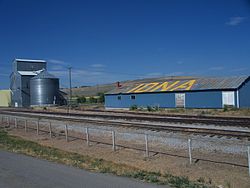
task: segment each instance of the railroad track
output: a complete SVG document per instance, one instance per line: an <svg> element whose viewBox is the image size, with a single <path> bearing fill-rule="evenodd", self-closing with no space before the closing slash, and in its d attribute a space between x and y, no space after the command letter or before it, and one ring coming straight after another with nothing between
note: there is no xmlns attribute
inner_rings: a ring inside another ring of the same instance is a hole
<svg viewBox="0 0 250 188"><path fill-rule="evenodd" d="M246 127L250 128L250 118L245 117L245 118L232 117L206 116L181 115L166 115L154 114L127 112L107 111L97 110L93 110L83 111L85 112L81 114L79 113L72 113L68 114L63 112L50 112L38 111L23 109L17 109L19 110L13 109L4 109L4 111L15 112L25 112L30 113L49 114L66 116L73 116L93 118L114 119L122 119L132 121L143 121L156 122L160 122L167 123L165 122L173 123L196 124L212 125L225 126L229 126Z"/></svg>
<svg viewBox="0 0 250 188"><path fill-rule="evenodd" d="M20 112L20 111L16 112L12 111L2 111L1 114L12 116L18 116L30 118L45 119L63 121L68 122L87 123L97 125L105 125L119 127L124 127L140 129L158 131L175 132L179 132L189 134L215 136L222 137L220 136L232 138L245 139L250 140L250 130L233 130L213 128L203 127L186 127L175 125L161 125L154 123L137 122L123 121L107 119L89 119L89 117L81 116L73 116L72 114L69 116L64 114L66 113L50 113L30 112L24 111Z"/></svg>

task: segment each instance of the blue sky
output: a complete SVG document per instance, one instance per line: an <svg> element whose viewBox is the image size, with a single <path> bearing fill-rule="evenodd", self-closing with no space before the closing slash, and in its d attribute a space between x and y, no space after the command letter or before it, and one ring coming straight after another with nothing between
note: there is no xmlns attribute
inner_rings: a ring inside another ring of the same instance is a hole
<svg viewBox="0 0 250 188"><path fill-rule="evenodd" d="M170 75L220 76L239 75L250 75L250 1L244 0L140 0L91 0L87 1L67 0L0 0L0 88L9 88L9 75L11 71L11 63L14 58L21 58L44 59L48 61L49 71L60 78L62 87L68 87L68 79L67 66L73 66L73 86L100 84L132 79Z"/></svg>

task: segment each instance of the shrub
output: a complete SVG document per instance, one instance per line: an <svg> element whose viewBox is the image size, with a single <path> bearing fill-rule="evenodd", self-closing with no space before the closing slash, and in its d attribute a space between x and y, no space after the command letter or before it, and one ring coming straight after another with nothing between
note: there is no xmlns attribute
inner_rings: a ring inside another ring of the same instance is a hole
<svg viewBox="0 0 250 188"><path fill-rule="evenodd" d="M159 109L159 106L152 106L154 107L150 106L147 106L147 109L149 112L154 111L159 111L160 107Z"/></svg>
<svg viewBox="0 0 250 188"><path fill-rule="evenodd" d="M155 111L159 111L160 109L160 107L159 106L155 106L154 109Z"/></svg>
<svg viewBox="0 0 250 188"><path fill-rule="evenodd" d="M147 111L150 111L148 112L153 111L153 108L151 106L147 106Z"/></svg>
<svg viewBox="0 0 250 188"><path fill-rule="evenodd" d="M130 110L137 110L138 109L137 105L132 105L130 108Z"/></svg>

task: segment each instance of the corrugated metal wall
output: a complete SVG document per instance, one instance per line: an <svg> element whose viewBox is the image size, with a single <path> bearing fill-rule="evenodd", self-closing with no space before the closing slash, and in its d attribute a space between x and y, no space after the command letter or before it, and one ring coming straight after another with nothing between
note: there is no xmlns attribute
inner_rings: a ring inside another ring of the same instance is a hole
<svg viewBox="0 0 250 188"><path fill-rule="evenodd" d="M129 108L133 105L136 105L142 107L153 106L157 106L165 108L171 108L175 107L175 95L172 93L167 93L169 94L163 93L158 93L142 94L144 93L140 94L122 95L106 95L105 98L105 103L106 107L111 108ZM121 100L118 100L118 96L121 96ZM131 96L135 96L135 99L131 99Z"/></svg>
<svg viewBox="0 0 250 188"><path fill-rule="evenodd" d="M34 76L22 76L21 79L21 89L22 101L22 105L23 107L27 107L30 106L30 79Z"/></svg>
<svg viewBox="0 0 250 188"><path fill-rule="evenodd" d="M105 107L108 108L129 108L133 105L137 105L138 107L157 106L161 107L162 108L175 108L176 106L175 97L175 93L143 93L139 94L132 94L110 95L106 95L105 98ZM197 92L185 92L185 108L223 108L222 99L222 91L201 91ZM237 106L237 102L236 93L235 91L235 106ZM118 96L121 96L121 100L118 100ZM131 96L135 96L135 99L131 99ZM250 90L250 85L249 88Z"/></svg>
<svg viewBox="0 0 250 188"><path fill-rule="evenodd" d="M239 90L239 103L240 108L250 108L250 81L248 80L249 81L245 83Z"/></svg>
<svg viewBox="0 0 250 188"><path fill-rule="evenodd" d="M15 60L14 64L16 65L12 66L16 69L13 71L37 71L42 69L46 69L46 63L42 62L26 62L18 61L16 62Z"/></svg>
<svg viewBox="0 0 250 188"><path fill-rule="evenodd" d="M15 73L14 72L11 76L11 84L10 88L12 92L12 106L16 106L14 105L17 104L19 108L20 107L21 107L22 102L21 91L21 76L19 74Z"/></svg>
<svg viewBox="0 0 250 188"><path fill-rule="evenodd" d="M12 82L11 86L12 94L12 106L23 107L28 107L30 104L30 78L32 78L32 76L22 76L18 74L13 74L11 77L11 82Z"/></svg>
<svg viewBox="0 0 250 188"><path fill-rule="evenodd" d="M207 91L203 92L187 92L185 98L186 108L222 108L222 91Z"/></svg>

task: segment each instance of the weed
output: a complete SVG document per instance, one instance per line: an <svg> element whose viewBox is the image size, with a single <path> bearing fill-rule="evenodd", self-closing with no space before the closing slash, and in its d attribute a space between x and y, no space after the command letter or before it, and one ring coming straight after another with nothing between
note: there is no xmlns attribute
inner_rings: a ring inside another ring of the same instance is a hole
<svg viewBox="0 0 250 188"><path fill-rule="evenodd" d="M149 182L154 183L158 183L159 181L158 177L160 176L150 174L148 175L147 175L145 179Z"/></svg>
<svg viewBox="0 0 250 188"><path fill-rule="evenodd" d="M112 173L113 172L111 168L112 167L102 167L104 168L100 169L100 172L103 173Z"/></svg>
<svg viewBox="0 0 250 188"><path fill-rule="evenodd" d="M223 112L225 112L229 111L229 106L225 105L224 104Z"/></svg>
<svg viewBox="0 0 250 188"><path fill-rule="evenodd" d="M206 113L203 109L198 115L199 116L204 116Z"/></svg>
<svg viewBox="0 0 250 188"><path fill-rule="evenodd" d="M184 113L185 111L185 109L181 108L176 108L172 109L167 110L172 113Z"/></svg>
<svg viewBox="0 0 250 188"><path fill-rule="evenodd" d="M135 172L134 177L134 178L141 179L141 180L145 179L146 175L145 171L141 171L141 170L137 172Z"/></svg>
<svg viewBox="0 0 250 188"><path fill-rule="evenodd" d="M188 178L186 177L178 177L172 176L168 179L168 183L169 183L177 187L182 187L182 185L190 185L190 182Z"/></svg>
<svg viewBox="0 0 250 188"><path fill-rule="evenodd" d="M101 166L103 161L103 159L94 159L94 161L92 161L91 165L93 168L97 168Z"/></svg>
<svg viewBox="0 0 250 188"><path fill-rule="evenodd" d="M226 183L226 187L229 188L231 188L231 186L230 182L227 181Z"/></svg>
<svg viewBox="0 0 250 188"><path fill-rule="evenodd" d="M205 179L202 177L198 178L197 181L201 183L205 183Z"/></svg>
<svg viewBox="0 0 250 188"><path fill-rule="evenodd" d="M208 183L211 184L212 184L212 180L213 179L209 178Z"/></svg>

